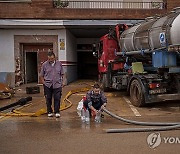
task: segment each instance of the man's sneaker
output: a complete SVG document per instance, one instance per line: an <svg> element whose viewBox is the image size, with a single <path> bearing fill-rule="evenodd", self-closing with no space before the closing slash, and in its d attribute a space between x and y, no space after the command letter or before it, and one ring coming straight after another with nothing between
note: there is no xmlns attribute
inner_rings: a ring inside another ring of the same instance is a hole
<svg viewBox="0 0 180 154"><path fill-rule="evenodd" d="M48 117L53 117L53 113L48 113Z"/></svg>
<svg viewBox="0 0 180 154"><path fill-rule="evenodd" d="M57 119L58 118L60 117L60 113L56 113L55 115Z"/></svg>

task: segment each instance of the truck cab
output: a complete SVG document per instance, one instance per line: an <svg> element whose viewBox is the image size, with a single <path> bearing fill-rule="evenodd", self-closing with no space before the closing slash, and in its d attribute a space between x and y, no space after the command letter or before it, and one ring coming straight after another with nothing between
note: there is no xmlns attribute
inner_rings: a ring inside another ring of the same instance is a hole
<svg viewBox="0 0 180 154"><path fill-rule="evenodd" d="M99 77L98 78L99 80L102 84L102 86L105 91L112 87L111 76L116 73L116 72L120 70L122 71L124 67L124 63L123 59L122 59L115 53L119 52L119 49L117 40L113 34L106 34L100 38L100 42L99 42L97 50L98 64Z"/></svg>
<svg viewBox="0 0 180 154"><path fill-rule="evenodd" d="M127 26L121 25L117 25L114 30L112 30L107 34L101 37L98 45L97 52L98 63L99 79L104 90L107 91L112 88L118 90L125 89L129 94L131 98L132 104L138 107L143 106L148 103L158 102L162 101L171 100L180 100L180 74L179 57L180 41L178 46L178 44L167 44L166 39L163 40L160 36L163 35L163 38L166 38L166 32L161 32L157 35L156 33L152 33L152 37L149 32L150 31L152 32L156 30L156 27L152 25L162 24L161 19L156 19L148 20L136 25L131 28L127 29ZM177 14L169 15L174 19L170 22L173 22L177 16L180 16L178 12ZM160 39L159 42L155 41L158 37ZM167 28L173 28L168 26L170 25L167 25ZM178 37L174 39L178 41ZM165 19L162 17L163 21Z"/></svg>

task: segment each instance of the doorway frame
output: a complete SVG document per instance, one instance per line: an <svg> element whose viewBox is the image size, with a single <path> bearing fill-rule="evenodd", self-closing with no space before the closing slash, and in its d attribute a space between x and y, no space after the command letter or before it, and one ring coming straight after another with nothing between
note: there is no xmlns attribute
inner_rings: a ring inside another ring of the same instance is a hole
<svg viewBox="0 0 180 154"><path fill-rule="evenodd" d="M18 85L23 84L25 83L24 78L24 67L23 60L25 56L24 57L23 48L23 44L52 44L53 46L53 51L58 58L58 35L14 35L14 51L15 69L15 84ZM39 83L39 78L38 81Z"/></svg>
<svg viewBox="0 0 180 154"><path fill-rule="evenodd" d="M30 51L25 51L25 47L23 46L29 46L27 45L32 46L50 46L51 47L52 46L53 48L53 44L51 43L35 43L37 44L31 43L24 43L22 44L23 48L22 46L23 51L22 49L21 53L22 57L22 61L23 65L22 63L23 69L24 83L27 84L27 76L26 72L27 74L26 69L26 53L29 52L29 53L34 52L37 54L37 66L38 80L37 78L38 85L40 82L39 75L40 71L39 73L39 67L38 62L39 56L38 58L39 54L38 55L39 51L38 53L39 48L37 51L32 51L28 50ZM49 49L52 50L52 48Z"/></svg>

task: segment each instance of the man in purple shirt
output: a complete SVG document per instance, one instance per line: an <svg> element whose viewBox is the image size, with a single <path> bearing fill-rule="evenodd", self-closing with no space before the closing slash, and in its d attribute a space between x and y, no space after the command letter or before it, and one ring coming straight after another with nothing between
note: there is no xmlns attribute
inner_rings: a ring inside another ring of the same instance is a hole
<svg viewBox="0 0 180 154"><path fill-rule="evenodd" d="M54 97L54 111L56 118L59 118L60 116L60 110L59 112L60 106L60 102L62 93L63 79L63 70L61 62L56 60L55 54L52 52L48 52L48 60L42 64L42 66L40 76L42 82L44 87L44 92L46 100L48 117L52 117L53 116L52 103L52 97Z"/></svg>

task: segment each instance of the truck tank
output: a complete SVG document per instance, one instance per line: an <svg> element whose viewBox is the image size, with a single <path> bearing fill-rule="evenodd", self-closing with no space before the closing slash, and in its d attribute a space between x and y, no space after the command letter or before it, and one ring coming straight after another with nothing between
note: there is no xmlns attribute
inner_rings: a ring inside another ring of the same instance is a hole
<svg viewBox="0 0 180 154"><path fill-rule="evenodd" d="M166 48L167 48L167 51L171 51L171 47L172 47L176 46L176 50L180 51L180 31L179 27L180 23L180 8L175 8L171 13L166 15L162 17L152 17L146 18L146 20L136 25L135 25L122 33L120 37L120 45L123 52L134 52L134 54L138 53L137 51L143 50L147 50L152 51L157 49Z"/></svg>

